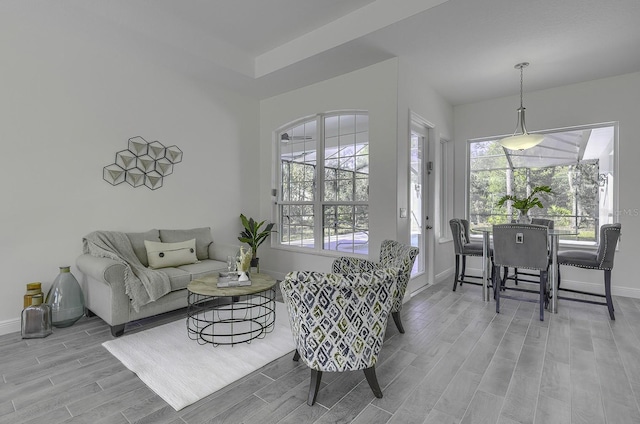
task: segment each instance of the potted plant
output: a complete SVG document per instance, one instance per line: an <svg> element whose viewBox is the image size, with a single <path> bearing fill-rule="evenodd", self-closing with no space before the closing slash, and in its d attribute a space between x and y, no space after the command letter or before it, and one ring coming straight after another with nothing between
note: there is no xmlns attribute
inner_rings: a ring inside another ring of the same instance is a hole
<svg viewBox="0 0 640 424"><path fill-rule="evenodd" d="M552 189L548 186L535 186L530 195L524 198L520 198L515 195L505 195L497 201L497 206L502 207L508 201L512 201L512 207L518 210L520 215L518 221L525 223L530 223L531 219L528 215L529 210L534 207L544 208L544 207L538 196L535 196L539 193L545 193L549 194L552 193Z"/></svg>
<svg viewBox="0 0 640 424"><path fill-rule="evenodd" d="M248 218L242 213L240 217L244 229L240 234L238 240L249 245L252 251L251 267L256 267L258 274L259 272L259 259L257 256L258 247L269 237L272 232L276 232L273 229L274 223L269 223L264 226L266 221L257 222L252 218Z"/></svg>

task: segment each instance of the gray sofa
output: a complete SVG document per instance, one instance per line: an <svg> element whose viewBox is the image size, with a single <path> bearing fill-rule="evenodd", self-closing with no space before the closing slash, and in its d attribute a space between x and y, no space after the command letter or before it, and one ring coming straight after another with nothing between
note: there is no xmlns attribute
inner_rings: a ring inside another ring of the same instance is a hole
<svg viewBox="0 0 640 424"><path fill-rule="evenodd" d="M140 233L128 233L120 239L130 241L130 246L124 246L128 249L132 248L140 264L134 264L133 269L137 266L148 267L149 263L145 246L145 240L154 242L173 243L195 239L197 262L178 266L156 269L167 274L170 287L168 292L157 299L141 306L134 308L125 288L125 273L132 269L119 256L115 259L104 257L114 253L103 251L101 255L91 254L84 248L84 253L77 258L76 264L80 274L80 282L83 289L88 315L97 315L110 325L112 336L117 337L124 333L125 323L186 307L187 303L187 284L196 278L227 269L226 260L228 255L237 256L239 246L214 243L210 228L196 228L183 230L159 230L155 229ZM98 232L91 233L101 235L109 232ZM86 247L86 237L83 241Z"/></svg>

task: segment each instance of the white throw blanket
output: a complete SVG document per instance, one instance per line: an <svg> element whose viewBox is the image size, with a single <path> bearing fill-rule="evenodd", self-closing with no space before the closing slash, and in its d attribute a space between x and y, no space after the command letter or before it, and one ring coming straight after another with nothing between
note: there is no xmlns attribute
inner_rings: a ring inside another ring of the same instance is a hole
<svg viewBox="0 0 640 424"><path fill-rule="evenodd" d="M95 231L83 237L83 252L96 257L106 257L123 264L125 268L124 275L125 290L135 311L139 311L140 307L163 296L170 292L170 284L168 275L161 271L156 271L145 267L138 259L128 238L125 233L110 231Z"/></svg>

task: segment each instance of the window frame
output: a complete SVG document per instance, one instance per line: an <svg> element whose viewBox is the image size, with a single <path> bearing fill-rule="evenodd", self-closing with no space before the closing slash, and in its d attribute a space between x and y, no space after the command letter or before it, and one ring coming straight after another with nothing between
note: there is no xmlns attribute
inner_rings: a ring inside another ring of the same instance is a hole
<svg viewBox="0 0 640 424"><path fill-rule="evenodd" d="M450 139L440 138L439 146L440 150L438 155L439 161L438 165L439 169L439 180L438 184L439 190L439 231L439 242L444 243L452 241L452 236L449 222L454 216L453 212L454 208L455 188L454 184L455 174L455 157L454 144Z"/></svg>
<svg viewBox="0 0 640 424"><path fill-rule="evenodd" d="M619 222L620 209L618 204L619 200L619 121L606 122L580 125L536 131L535 134L549 134L563 132L591 130L600 128L609 127L613 127L613 171L612 169L613 180L611 189L612 199L612 212L610 215L612 224ZM466 144L465 155L465 182L464 203L465 216L471 223L470 212L471 163L471 144L479 142L494 141L504 136L490 136L486 137L468 139ZM587 241L559 239L559 244L562 246L580 249L595 249L598 245L599 229L604 223L600 222L598 226L595 230L595 241ZM471 237L479 240L482 236L478 234L472 233Z"/></svg>
<svg viewBox="0 0 640 424"><path fill-rule="evenodd" d="M325 226L324 213L326 207L337 206L366 207L368 219L370 203L368 198L364 201L354 199L350 201L334 200L325 200L325 168L325 152L326 145L325 122L327 118L352 115L363 115L367 117L367 133L370 134L369 114L368 110L339 110L327 112L323 112L300 118L284 125L274 131L275 153L274 170L276 190L275 195L275 206L273 210L273 220L280 231L282 227L282 219L281 214L282 206L288 204L309 204L313 206L313 233L314 247L282 243L279 237L272 237L271 244L273 248L304 253L311 253L326 256L335 257L347 255L353 256L368 257L368 247L366 253L354 252L347 250L335 250L325 249L325 241L324 234ZM313 179L313 201L301 202L283 201L282 185L283 181L280 136L288 129L309 123L315 121L316 129L316 139L315 144L316 154L315 167ZM370 165L370 135L368 135L366 143L368 151L368 162ZM367 195L369 191L370 179L367 185ZM370 230L367 218L367 233ZM321 181L319 176L323 176Z"/></svg>

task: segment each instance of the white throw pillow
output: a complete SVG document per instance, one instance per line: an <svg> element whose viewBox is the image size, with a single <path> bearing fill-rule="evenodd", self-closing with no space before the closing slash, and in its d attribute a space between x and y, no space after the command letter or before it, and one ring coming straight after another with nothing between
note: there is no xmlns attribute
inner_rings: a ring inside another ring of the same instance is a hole
<svg viewBox="0 0 640 424"><path fill-rule="evenodd" d="M188 264L196 263L198 260L196 254L196 240L192 239L187 241L174 243L168 243L156 242L145 240L144 242L147 253L149 267L153 269L178 266Z"/></svg>

